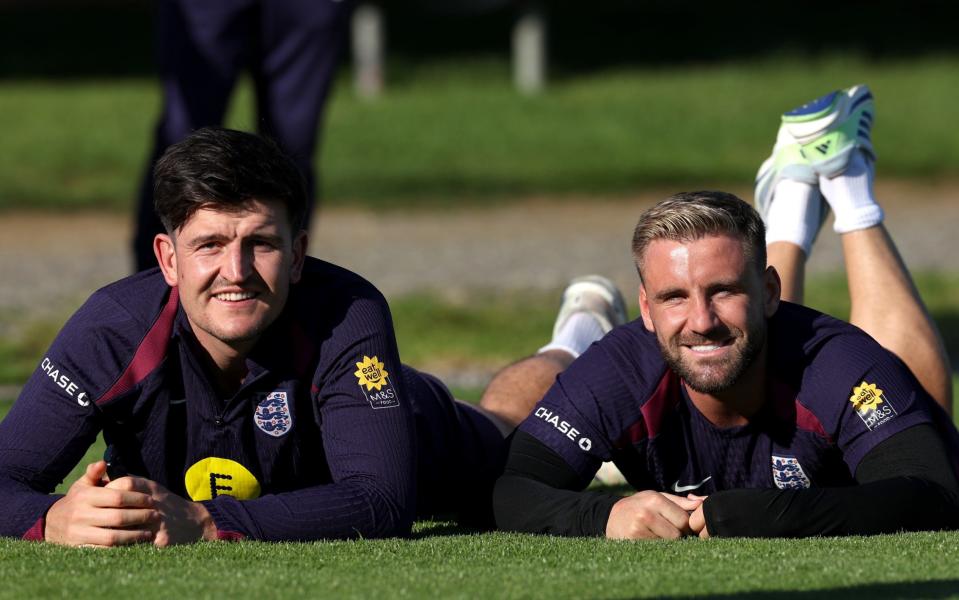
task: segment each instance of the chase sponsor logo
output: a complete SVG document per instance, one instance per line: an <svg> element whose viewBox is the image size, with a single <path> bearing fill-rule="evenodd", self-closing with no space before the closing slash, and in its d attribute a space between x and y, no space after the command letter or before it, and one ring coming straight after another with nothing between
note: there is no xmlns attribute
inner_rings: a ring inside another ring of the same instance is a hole
<svg viewBox="0 0 959 600"><path fill-rule="evenodd" d="M775 485L780 489L805 489L810 487L811 483L798 460L794 457L772 455L771 459L772 463L772 474Z"/></svg>
<svg viewBox="0 0 959 600"><path fill-rule="evenodd" d="M40 369L59 387L71 398L75 399L79 405L85 407L90 405L90 401L86 393L80 389L67 372L63 370L46 356L41 360Z"/></svg>
<svg viewBox="0 0 959 600"><path fill-rule="evenodd" d="M289 406L287 392L283 391L275 391L268 394L257 394L258 401L254 413L254 422L261 431L273 437L279 437L289 432L293 425L292 415Z"/></svg>
<svg viewBox="0 0 959 600"><path fill-rule="evenodd" d="M389 381L389 373L386 369L384 363L380 361L377 356L370 357L364 355L362 361L355 363L357 370L353 373L357 378L359 386L364 395L374 409L390 408L399 406L398 396Z"/></svg>
<svg viewBox="0 0 959 600"><path fill-rule="evenodd" d="M580 431L574 427L568 422L562 419L552 411L544 407L539 407L535 410L534 415L548 423L570 440L576 442L580 449L587 452L591 449L592 443L589 438L580 435Z"/></svg>
<svg viewBox="0 0 959 600"><path fill-rule="evenodd" d="M857 414L870 431L887 422L897 415L897 412L888 399L884 396L883 391L874 384L863 381L860 385L855 387L849 400Z"/></svg>

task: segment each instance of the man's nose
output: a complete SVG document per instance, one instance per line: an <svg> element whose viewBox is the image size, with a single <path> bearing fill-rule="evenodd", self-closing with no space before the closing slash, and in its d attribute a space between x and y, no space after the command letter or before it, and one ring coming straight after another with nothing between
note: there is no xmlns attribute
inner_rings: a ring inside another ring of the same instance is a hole
<svg viewBox="0 0 959 600"><path fill-rule="evenodd" d="M716 313L715 308L709 298L703 297L691 299L690 306L690 313L687 320L689 328L697 333L705 334L716 328L720 321Z"/></svg>
<svg viewBox="0 0 959 600"><path fill-rule="evenodd" d="M244 281L250 276L252 269L252 252L237 241L228 245L224 259L224 264L221 273L222 276L232 282L237 283Z"/></svg>

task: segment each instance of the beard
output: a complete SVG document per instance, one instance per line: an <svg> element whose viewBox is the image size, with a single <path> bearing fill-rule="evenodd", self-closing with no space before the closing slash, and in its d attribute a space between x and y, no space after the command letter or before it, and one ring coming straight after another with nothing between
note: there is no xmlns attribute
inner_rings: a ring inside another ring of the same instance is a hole
<svg viewBox="0 0 959 600"><path fill-rule="evenodd" d="M697 335L695 339L689 338L674 338L667 343L660 339L659 346L664 360L670 368L682 378L690 388L700 393L713 394L725 391L734 385L739 380L761 352L765 342L766 332L763 324L747 332L736 329L723 329L711 338ZM722 357L694 363L684 358L681 351L682 346L689 345L708 344L716 339L728 339L730 332L735 339L731 351Z"/></svg>

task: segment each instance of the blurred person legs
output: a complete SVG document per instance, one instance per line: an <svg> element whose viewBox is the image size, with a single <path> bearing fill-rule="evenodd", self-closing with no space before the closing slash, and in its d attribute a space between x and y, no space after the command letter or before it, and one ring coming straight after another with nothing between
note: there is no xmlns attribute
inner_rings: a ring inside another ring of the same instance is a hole
<svg viewBox="0 0 959 600"><path fill-rule="evenodd" d="M627 322L625 303L620 292L612 282L601 276L591 275L572 280L563 293L561 304L550 342L535 354L506 367L495 376L484 392L479 405L486 412L494 415L513 429L527 416L553 383L557 375L567 368L572 361L614 327Z"/></svg>
<svg viewBox="0 0 959 600"><path fill-rule="evenodd" d="M927 310L894 243L883 224L884 214L873 194L875 155L870 139L874 110L872 96L866 86L855 86L849 89L833 92L784 115L773 156L764 163L757 178L756 203L767 225L768 263L777 268L783 281L783 299L801 303L803 298L805 263L827 210L823 198L835 215L834 229L841 237L851 303L850 320L902 359L924 387L946 411L951 413L952 399L951 370L942 337ZM811 183L810 169L817 175Z"/></svg>
<svg viewBox="0 0 959 600"><path fill-rule="evenodd" d="M158 59L163 97L162 113L156 126L152 151L140 189L133 246L136 271L156 266L152 246L154 236L163 229L153 210L153 165L166 148L200 127L221 124L237 79L243 69L250 69L255 89L258 131L273 138L303 173L310 199L315 199L317 187L313 161L320 121L348 26L350 0L203 0L160 0L156 25Z"/></svg>

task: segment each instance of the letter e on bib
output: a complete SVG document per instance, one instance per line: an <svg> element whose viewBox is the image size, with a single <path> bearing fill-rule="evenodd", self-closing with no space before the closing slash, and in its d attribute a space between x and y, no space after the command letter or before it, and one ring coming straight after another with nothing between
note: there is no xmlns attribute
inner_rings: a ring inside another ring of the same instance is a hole
<svg viewBox="0 0 959 600"><path fill-rule="evenodd" d="M220 495L228 495L241 500L253 499L259 497L261 490L260 484L253 474L241 464L230 459L215 457L208 457L197 462L188 469L185 475L185 485L187 493L193 501L201 501L213 499Z"/></svg>

